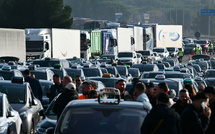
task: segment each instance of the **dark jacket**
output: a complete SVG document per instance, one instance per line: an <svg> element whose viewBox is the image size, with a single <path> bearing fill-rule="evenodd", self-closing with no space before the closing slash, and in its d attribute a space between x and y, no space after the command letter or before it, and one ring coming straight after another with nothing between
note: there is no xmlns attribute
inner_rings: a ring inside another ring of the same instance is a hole
<svg viewBox="0 0 215 134"><path fill-rule="evenodd" d="M188 105L182 106L180 103L182 102L180 100L176 100L178 101L172 106L173 110L174 108L176 112L180 115L181 115L184 110L187 106Z"/></svg>
<svg viewBox="0 0 215 134"><path fill-rule="evenodd" d="M59 85L52 85L50 89L50 91L51 91L49 95L48 93L46 94L49 99L49 104L58 94L63 92L63 88L62 83Z"/></svg>
<svg viewBox="0 0 215 134"><path fill-rule="evenodd" d="M206 132L206 134L214 134L215 132L215 102L211 103L213 104L209 104L211 105L209 106L211 110L211 114L210 121L208 128Z"/></svg>
<svg viewBox="0 0 215 134"><path fill-rule="evenodd" d="M179 116L172 108L168 108L168 106L163 104L159 104L152 108L152 109L150 112L146 117L142 125L141 129L141 133L144 134L152 134L156 127L158 128L156 132L153 133L156 134L179 134L180 132L179 120ZM158 125L159 124L161 125Z"/></svg>
<svg viewBox="0 0 215 134"><path fill-rule="evenodd" d="M66 91L61 94L60 95L57 99L54 106L53 111L53 112L57 114L58 120L62 112L68 103L73 100L78 99L78 95L73 92L70 92Z"/></svg>
<svg viewBox="0 0 215 134"><path fill-rule="evenodd" d="M195 105L189 104L182 114L181 117L181 123L182 133L185 134L205 134L206 131L208 127L209 123L209 118L206 117L201 114L194 106Z"/></svg>
<svg viewBox="0 0 215 134"><path fill-rule="evenodd" d="M39 99L41 102L42 104L42 95L43 97L42 87L39 81L39 80L36 79L29 76L28 76L26 77L25 78L25 82L28 82L30 85L33 93L35 97Z"/></svg>

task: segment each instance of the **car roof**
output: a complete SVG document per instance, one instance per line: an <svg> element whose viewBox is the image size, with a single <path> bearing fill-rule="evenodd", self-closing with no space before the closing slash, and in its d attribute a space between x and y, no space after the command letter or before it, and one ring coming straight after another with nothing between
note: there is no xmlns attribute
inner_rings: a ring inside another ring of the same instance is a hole
<svg viewBox="0 0 215 134"><path fill-rule="evenodd" d="M140 109L144 109L144 106L142 102L132 101L128 101L120 100L120 103L117 105L111 105L99 104L97 99L87 99L83 100L74 100L69 103L66 107L67 108L74 108L87 107L91 106L89 107L96 107L107 108L105 107L114 108L112 109L117 108L127 108Z"/></svg>

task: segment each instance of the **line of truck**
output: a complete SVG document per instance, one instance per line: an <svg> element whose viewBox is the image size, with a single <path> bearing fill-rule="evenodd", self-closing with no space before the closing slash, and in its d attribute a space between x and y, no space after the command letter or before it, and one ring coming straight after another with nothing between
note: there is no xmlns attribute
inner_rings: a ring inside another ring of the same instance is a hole
<svg viewBox="0 0 215 134"><path fill-rule="evenodd" d="M127 51L139 51L143 50L152 49L155 47L167 47L172 46L180 48L182 47L182 25L170 25L146 24L148 25L121 27L104 29L92 30L81 30L69 29L47 28L39 28L35 29L31 28L21 29L0 29L0 56L14 56L20 58L20 62L21 61L44 58L45 57L58 58L63 59L75 57L79 58L83 58L87 60L100 56L103 54L113 54L117 55L118 52Z"/></svg>

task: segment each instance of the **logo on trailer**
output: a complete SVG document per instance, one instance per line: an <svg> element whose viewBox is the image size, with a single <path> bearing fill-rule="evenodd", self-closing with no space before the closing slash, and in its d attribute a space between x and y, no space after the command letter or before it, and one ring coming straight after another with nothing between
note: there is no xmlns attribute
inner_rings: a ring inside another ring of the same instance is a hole
<svg viewBox="0 0 215 134"><path fill-rule="evenodd" d="M180 34L176 32L166 32L162 30L161 29L158 35L159 41L163 41L161 40L165 39L165 36L169 36L169 37L172 41L176 41L180 38Z"/></svg>

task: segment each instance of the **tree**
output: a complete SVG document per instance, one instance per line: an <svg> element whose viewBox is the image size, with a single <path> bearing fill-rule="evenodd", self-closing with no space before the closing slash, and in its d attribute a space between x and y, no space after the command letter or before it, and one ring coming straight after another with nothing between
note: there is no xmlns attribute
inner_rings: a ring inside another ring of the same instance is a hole
<svg viewBox="0 0 215 134"><path fill-rule="evenodd" d="M63 0L8 0L4 0L0 6L0 11L5 13L0 14L2 19L0 21L0 26L2 27L15 28L54 28L52 27L59 28L70 28L72 24L73 20L71 17L72 8L68 5L64 6L63 4Z"/></svg>

